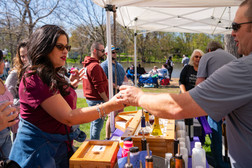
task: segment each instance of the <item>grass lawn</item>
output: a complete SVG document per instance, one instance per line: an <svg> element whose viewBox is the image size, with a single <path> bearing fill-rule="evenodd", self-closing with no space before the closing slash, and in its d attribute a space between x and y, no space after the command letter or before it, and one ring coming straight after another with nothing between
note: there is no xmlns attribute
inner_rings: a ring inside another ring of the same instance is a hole
<svg viewBox="0 0 252 168"><path fill-rule="evenodd" d="M172 79L174 80L169 83L171 84L165 87L153 88L143 88L141 89L145 92L154 93L172 93L179 94L180 90L179 89L178 82L178 78L174 78ZM79 128L87 134L87 139L90 139L90 123L85 123L87 124L81 124ZM86 99L82 98L78 98L77 101L77 108L83 107L87 107ZM203 145L203 147L206 151L207 153L211 153L210 145L211 143L210 139L207 135L205 145ZM104 125L100 135L100 139L103 140L105 139L105 126L106 122L104 122ZM132 111L136 110L136 107L131 106L124 108L124 111ZM79 147L81 143L79 143L75 141L74 144L75 147ZM79 85L78 89L82 89L82 85ZM140 109L139 107L138 109Z"/></svg>

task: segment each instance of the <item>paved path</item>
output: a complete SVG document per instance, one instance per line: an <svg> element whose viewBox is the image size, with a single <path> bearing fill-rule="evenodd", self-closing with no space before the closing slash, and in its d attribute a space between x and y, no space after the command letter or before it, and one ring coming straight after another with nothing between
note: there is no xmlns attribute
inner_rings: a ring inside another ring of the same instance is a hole
<svg viewBox="0 0 252 168"><path fill-rule="evenodd" d="M83 94L83 89L77 89L75 90L77 94L78 99L79 98L85 98Z"/></svg>

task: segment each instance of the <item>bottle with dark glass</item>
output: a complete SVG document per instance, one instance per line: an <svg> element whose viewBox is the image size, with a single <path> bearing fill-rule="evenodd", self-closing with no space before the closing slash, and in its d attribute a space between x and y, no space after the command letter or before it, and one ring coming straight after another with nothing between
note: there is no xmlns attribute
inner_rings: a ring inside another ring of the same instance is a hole
<svg viewBox="0 0 252 168"><path fill-rule="evenodd" d="M170 168L185 168L185 163L183 159L181 153L180 155L180 151L179 144L178 145L178 152L175 156L172 162L170 162Z"/></svg>
<svg viewBox="0 0 252 168"><path fill-rule="evenodd" d="M172 168L172 166L175 166L175 157L178 152L178 150L179 140L175 139L174 142L174 147L173 156L170 160L170 167Z"/></svg>
<svg viewBox="0 0 252 168"><path fill-rule="evenodd" d="M138 135L148 135L149 134L146 130L145 117L143 110L142 108L141 124L141 128L138 133Z"/></svg>
<svg viewBox="0 0 252 168"><path fill-rule="evenodd" d="M153 158L150 154L149 143L147 143L147 156L145 158L145 168L153 168Z"/></svg>
<svg viewBox="0 0 252 168"><path fill-rule="evenodd" d="M143 135L143 136L141 140L142 151L147 150L147 141L144 134Z"/></svg>
<svg viewBox="0 0 252 168"><path fill-rule="evenodd" d="M193 141L194 132L193 123L193 118L188 118L190 119L184 119L185 124L186 128L187 135L189 136L191 142L192 141Z"/></svg>

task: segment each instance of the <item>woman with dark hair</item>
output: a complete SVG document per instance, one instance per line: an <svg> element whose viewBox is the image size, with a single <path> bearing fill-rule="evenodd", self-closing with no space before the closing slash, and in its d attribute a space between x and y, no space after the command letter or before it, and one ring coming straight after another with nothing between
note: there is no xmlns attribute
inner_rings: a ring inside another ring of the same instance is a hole
<svg viewBox="0 0 252 168"><path fill-rule="evenodd" d="M10 126L18 122L16 120L9 123L11 120L10 118L7 118L10 113L2 112L3 109L7 110L7 106L5 102L11 102L13 101L13 97L9 91L7 89L4 84L2 80L0 78L0 103L1 105L5 103L4 107L4 109L2 105L0 108L0 131L0 160L7 160L11 149L12 143L10 135ZM0 74L3 74L4 70L4 65L3 54L1 50L0 51ZM9 106L12 103L8 103ZM17 116L17 114L14 115ZM11 119L13 120L14 118ZM13 112L13 109L12 110ZM8 123L10 124L7 124Z"/></svg>
<svg viewBox="0 0 252 168"><path fill-rule="evenodd" d="M24 65L27 64L28 60L27 55L27 40L22 40L24 41L21 41L17 48L16 55L16 56L14 59L13 69L12 70L8 76L6 80L5 84L7 88L11 93L14 99L13 104L16 108L17 107L19 113L19 105L20 107L19 99L19 95L18 91L19 83L21 79L20 73ZM17 124L11 127L13 142L15 139L18 127L18 122Z"/></svg>
<svg viewBox="0 0 252 168"><path fill-rule="evenodd" d="M69 158L67 154L72 148L72 139L76 137L76 133L72 131L71 126L78 124L86 123L103 117L111 111L122 109L124 105L116 103L115 98L107 102L96 106L76 109L77 94L72 87L78 84L82 77L83 69L77 70L74 77L70 79L73 83L70 85L61 72L66 60L68 52L70 49L68 36L64 30L57 26L53 25L45 25L35 31L31 36L27 45L29 64L23 68L22 72L23 76L20 82L19 88L20 106L20 117L19 130L11 151L10 159L15 161L22 167L48 167L53 168L58 167L62 168L69 167Z"/></svg>

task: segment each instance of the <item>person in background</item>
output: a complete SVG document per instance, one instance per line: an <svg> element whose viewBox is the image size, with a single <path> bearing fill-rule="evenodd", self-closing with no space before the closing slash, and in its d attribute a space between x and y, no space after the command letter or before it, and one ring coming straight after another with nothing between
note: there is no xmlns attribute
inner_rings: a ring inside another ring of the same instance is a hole
<svg viewBox="0 0 252 168"><path fill-rule="evenodd" d="M27 40L24 40L20 42L17 48L16 55L16 56L14 59L13 68L6 80L5 84L7 88L12 95L14 99L13 104L18 110L17 110L19 114L20 103L19 100L19 95L18 91L19 85L21 78L20 73L24 65L28 63L27 52ZM18 127L18 124L15 125L11 127L12 135L12 140L14 141L15 139Z"/></svg>
<svg viewBox="0 0 252 168"><path fill-rule="evenodd" d="M5 64L4 62L5 66L5 68L6 78L8 76L10 68L10 64L8 60L9 59L5 59Z"/></svg>
<svg viewBox="0 0 252 168"><path fill-rule="evenodd" d="M149 73L151 76L158 75L158 68L159 67L155 66L153 68Z"/></svg>
<svg viewBox="0 0 252 168"><path fill-rule="evenodd" d="M146 73L145 69L143 69L145 68L140 65L142 64L138 64L137 71L138 74L141 75Z"/></svg>
<svg viewBox="0 0 252 168"><path fill-rule="evenodd" d="M170 57L166 60L167 68L169 73L169 77L170 81L172 81L171 78L173 70L173 68L174 64L172 60L172 56L168 56Z"/></svg>
<svg viewBox="0 0 252 168"><path fill-rule="evenodd" d="M124 82L128 82L128 80L126 76L126 74L123 67L120 63L117 62L117 56L116 49L113 44L112 46L111 44L112 58L112 70L113 88L113 95L114 95L119 92L119 85L120 87L123 83ZM111 134L110 127L110 115L108 115L108 118L106 124L106 139L109 139L110 137L110 132ZM105 60L105 61L101 63L101 66L107 77L108 79L108 59ZM114 111L114 116L116 116L120 111L124 111L122 110L118 111ZM108 45L105 49L105 54L108 55Z"/></svg>
<svg viewBox="0 0 252 168"><path fill-rule="evenodd" d="M134 67L132 64L128 69L126 75L126 77L132 81L134 83L135 83L134 80L135 73L134 68Z"/></svg>
<svg viewBox="0 0 252 168"><path fill-rule="evenodd" d="M218 122L224 117L226 121L228 148L231 167L236 168L244 168L251 167L252 163L251 154L252 156L252 117L251 113L252 105L252 37L252 21L252 0L246 0L241 3L236 13L232 26L232 35L238 47L238 54L242 54L245 56L228 63L217 70L204 81L189 91L182 94L170 94L166 93L156 94L152 94L144 92L140 89L132 86L121 86L119 94L117 96L117 102L127 104L125 105L140 106L154 115L161 118L176 119L190 118L209 115L213 119Z"/></svg>
<svg viewBox="0 0 252 168"><path fill-rule="evenodd" d="M117 61L117 55L116 48L112 45L111 44L112 58L112 65L113 87L113 94L116 94L119 90L119 86L121 86L123 82L128 82L128 80L126 76L126 74L122 65L118 62ZM105 73L108 79L108 59L105 60L105 61L101 63L101 66ZM107 56L108 52L108 47L106 47L105 49L105 53ZM116 81L114 80L117 79Z"/></svg>
<svg viewBox="0 0 252 168"><path fill-rule="evenodd" d="M197 78L198 66L201 58L204 54L203 51L199 50L200 49L195 49L192 54L190 58L189 64L185 66L184 67L181 72L180 75L179 82L180 92L183 93L184 93L190 90L195 87L196 80ZM210 132L204 130L204 128L203 126L202 132L202 136L199 136L199 138L202 144L205 142L205 137L207 132L207 134ZM185 119L185 123L192 123L193 118L188 118L190 119ZM198 118L199 121L201 125L202 125L201 119L202 121L203 119L206 123L207 122L205 117L201 117L203 118Z"/></svg>
<svg viewBox="0 0 252 168"><path fill-rule="evenodd" d="M17 123L17 121L12 121L12 122L7 124L6 122L7 122L11 121L6 119L10 119L6 115L6 107L7 109L6 104L9 105L11 104L9 103L4 103L7 102L13 102L13 97L6 87L5 86L2 80L0 78L0 104L3 104L0 109L1 113L0 115L1 117L0 124L0 128L2 128L0 132L0 151L1 149L0 156L1 160L7 160L9 156L10 151L12 146L12 143L10 133L10 127L6 127L12 125L15 123ZM3 55L2 51L0 49L0 74L3 74L4 70L4 66ZM11 110L12 113L13 111L13 109L9 109ZM9 115L10 113L9 111L7 114ZM4 110L5 109L5 112L1 112ZM17 116L17 114L14 115ZM16 113L15 111L14 113ZM4 109L3 108L4 106Z"/></svg>
<svg viewBox="0 0 252 168"><path fill-rule="evenodd" d="M215 41L211 41L207 46L207 51L208 53L204 55L199 64L198 72L197 76L196 85L197 85L202 82L218 69L224 65L236 59L237 58L222 49L221 44ZM227 168L231 166L228 163L223 161L222 154L222 119L218 122L214 121L209 115L207 119L212 132L210 135L211 141L211 154L213 155L207 157L208 159L208 163L212 165L214 167L223 168Z"/></svg>
<svg viewBox="0 0 252 168"><path fill-rule="evenodd" d="M30 37L27 46L28 63L21 71L22 78L19 87L20 109L20 118L19 129L10 154L9 158L18 163L22 167L34 167L69 168L69 157L68 153L71 151L73 138L80 134L72 131L71 125L87 123L102 117L112 111L123 108L123 106L115 102L115 98L110 101L103 104L92 107L76 108L77 95L74 88L83 77L84 69L76 72L75 80L73 80L71 86L64 76L61 69L65 66L67 55L71 48L68 36L64 30L55 25L44 25L36 30Z"/></svg>
<svg viewBox="0 0 252 168"><path fill-rule="evenodd" d="M196 82L197 76L198 66L201 58L204 54L204 52L198 49L195 49L192 54L190 58L189 64L185 66L182 70L180 74L179 85L181 93L184 93L193 88L194 88Z"/></svg>
<svg viewBox="0 0 252 168"><path fill-rule="evenodd" d="M97 42L94 42L91 47L91 56L86 56L83 63L84 70L83 83L83 92L87 102L88 106L95 106L100 103L107 102L109 99L108 86L108 82L107 77L101 66L99 65L99 61L105 56L105 52L104 47L101 43ZM91 122L90 131L90 139L95 140L93 139L99 140L100 138L100 133L103 127L104 119L105 118L99 118L96 120Z"/></svg>
<svg viewBox="0 0 252 168"><path fill-rule="evenodd" d="M158 69L158 76L162 78L166 78L168 75L167 64L163 64L161 69Z"/></svg>
<svg viewBox="0 0 252 168"><path fill-rule="evenodd" d="M183 55L183 58L181 62L183 65L184 66L185 66L189 63L189 59L187 55Z"/></svg>

